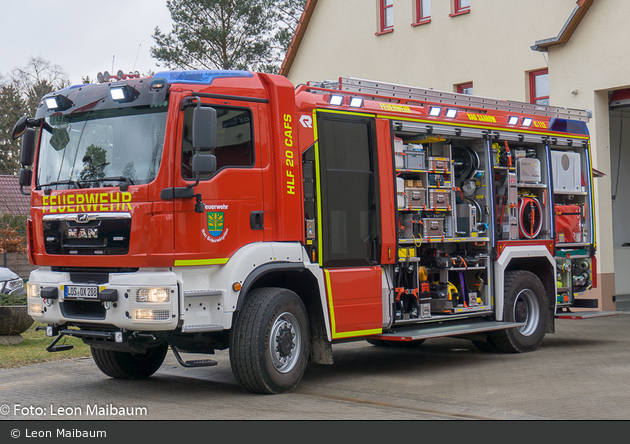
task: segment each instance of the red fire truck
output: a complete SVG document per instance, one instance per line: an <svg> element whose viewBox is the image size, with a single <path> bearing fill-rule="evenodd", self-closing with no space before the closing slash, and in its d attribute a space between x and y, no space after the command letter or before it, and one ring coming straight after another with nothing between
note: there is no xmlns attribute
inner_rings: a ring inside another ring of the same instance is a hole
<svg viewBox="0 0 630 444"><path fill-rule="evenodd" d="M159 369L169 348L184 367L214 366L213 359L184 360L180 353L212 354L229 348L232 371L240 384L252 392L280 393L297 386L308 362L332 364L332 344L363 339L376 346L419 345L426 339L451 336L470 340L483 351L528 352L538 348L558 317L580 318L597 313L576 311L571 307L593 307L592 300L576 297L596 285L592 174L587 112L497 100L352 78L294 86L285 77L241 71L168 71L149 78L110 78L99 84L75 86L44 96L35 117L21 118L13 130L14 139L23 135L20 180L23 192L31 194L32 212L28 222L28 255L35 268L27 284L29 312L54 340L47 349L53 353L70 347L58 342L64 336L79 337L90 346L95 363L106 375L116 378L147 378Z"/></svg>

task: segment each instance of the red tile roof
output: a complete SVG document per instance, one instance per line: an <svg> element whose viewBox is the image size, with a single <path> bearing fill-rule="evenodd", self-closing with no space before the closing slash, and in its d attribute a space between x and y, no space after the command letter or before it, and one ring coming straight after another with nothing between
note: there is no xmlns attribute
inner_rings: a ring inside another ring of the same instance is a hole
<svg viewBox="0 0 630 444"><path fill-rule="evenodd" d="M8 175L0 175L0 215L4 214L21 215L28 215L30 212L30 197L24 195L20 192L20 188L18 180L18 176Z"/></svg>

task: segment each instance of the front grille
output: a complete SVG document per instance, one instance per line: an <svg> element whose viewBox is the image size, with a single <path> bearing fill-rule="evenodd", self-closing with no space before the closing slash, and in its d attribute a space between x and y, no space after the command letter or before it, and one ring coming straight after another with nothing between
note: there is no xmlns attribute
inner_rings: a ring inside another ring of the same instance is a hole
<svg viewBox="0 0 630 444"><path fill-rule="evenodd" d="M73 283L82 284L95 284L99 285L102 284L106 284L109 280L109 273L90 273L74 272L70 272L70 279Z"/></svg>
<svg viewBox="0 0 630 444"><path fill-rule="evenodd" d="M43 234L46 253L53 255L123 255L129 252L131 226L131 213L96 213L94 214L72 214L46 215L43 219Z"/></svg>
<svg viewBox="0 0 630 444"><path fill-rule="evenodd" d="M100 301L67 301L67 300L59 304L63 316L67 318L101 320L105 319L106 315L106 309Z"/></svg>

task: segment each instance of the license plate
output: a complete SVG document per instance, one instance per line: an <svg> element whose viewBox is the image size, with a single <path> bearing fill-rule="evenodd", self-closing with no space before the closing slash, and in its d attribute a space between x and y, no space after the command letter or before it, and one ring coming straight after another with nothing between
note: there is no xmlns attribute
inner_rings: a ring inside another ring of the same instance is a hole
<svg viewBox="0 0 630 444"><path fill-rule="evenodd" d="M82 286L70 285L65 287L64 297L71 299L98 299L99 295L99 286Z"/></svg>

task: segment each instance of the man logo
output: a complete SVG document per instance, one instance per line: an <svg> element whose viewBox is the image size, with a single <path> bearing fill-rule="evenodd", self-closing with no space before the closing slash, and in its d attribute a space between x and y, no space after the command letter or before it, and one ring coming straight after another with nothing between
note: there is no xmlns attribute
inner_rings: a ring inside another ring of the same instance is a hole
<svg viewBox="0 0 630 444"><path fill-rule="evenodd" d="M83 214L78 214L76 217L76 221L79 223L85 223L89 222L89 215L85 213L81 213Z"/></svg>
<svg viewBox="0 0 630 444"><path fill-rule="evenodd" d="M72 239L98 239L98 228L69 228L67 231L67 238Z"/></svg>

